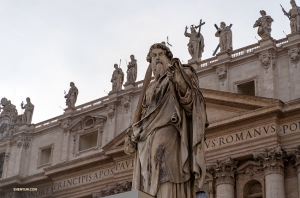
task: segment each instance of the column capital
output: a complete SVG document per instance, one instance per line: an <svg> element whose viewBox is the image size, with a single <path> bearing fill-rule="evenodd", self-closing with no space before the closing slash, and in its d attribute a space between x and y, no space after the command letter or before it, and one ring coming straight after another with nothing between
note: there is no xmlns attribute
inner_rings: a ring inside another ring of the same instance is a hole
<svg viewBox="0 0 300 198"><path fill-rule="evenodd" d="M300 146L296 147L288 148L285 149L287 157L291 157L293 162L295 163L294 166L297 170L297 173L300 173Z"/></svg>
<svg viewBox="0 0 300 198"><path fill-rule="evenodd" d="M286 153L282 147L278 144L276 147L268 148L262 149L264 150L259 150L253 151L253 155L254 159L258 160L263 164L263 168L265 173L265 175L271 174L273 173L284 174L284 162L286 159Z"/></svg>
<svg viewBox="0 0 300 198"><path fill-rule="evenodd" d="M208 172L210 172L213 176L214 174L214 178L216 178L216 186L220 184L230 184L234 185L234 177L235 169L237 168L236 164L237 166L238 161L236 161L229 157L230 158L228 158L224 160L217 160L217 161L210 164L207 167Z"/></svg>

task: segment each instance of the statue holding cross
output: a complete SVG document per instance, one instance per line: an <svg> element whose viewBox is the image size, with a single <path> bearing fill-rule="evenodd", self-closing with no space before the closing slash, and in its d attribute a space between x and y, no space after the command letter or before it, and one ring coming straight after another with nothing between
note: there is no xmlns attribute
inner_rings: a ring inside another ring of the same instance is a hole
<svg viewBox="0 0 300 198"><path fill-rule="evenodd" d="M205 24L205 22L202 23L202 18L198 26L192 25L191 24L190 30L191 28L191 33L188 33L187 31L188 27L186 26L184 34L185 36L190 38L188 45L187 43L188 49L188 50L193 59L201 59L202 55L202 54L204 51L204 39L201 33L200 34L201 28L201 26ZM198 27L198 33L196 30Z"/></svg>
<svg viewBox="0 0 300 198"><path fill-rule="evenodd" d="M219 40L220 52L228 52L232 51L232 33L231 29L230 29L232 25L230 26L226 26L225 22L221 22L220 24L220 28L218 28L216 33L215 34L216 37L219 37Z"/></svg>

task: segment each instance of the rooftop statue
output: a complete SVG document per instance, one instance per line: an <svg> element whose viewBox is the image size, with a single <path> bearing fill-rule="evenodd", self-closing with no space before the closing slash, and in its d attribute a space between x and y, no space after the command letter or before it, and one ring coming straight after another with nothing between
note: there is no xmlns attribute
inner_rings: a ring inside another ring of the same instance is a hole
<svg viewBox="0 0 300 198"><path fill-rule="evenodd" d="M284 14L285 15L289 18L290 22L291 33L293 33L300 32L300 7L298 7L295 1L296 0L291 0L290 3L292 7L289 11L290 12L286 12L283 7L282 10Z"/></svg>
<svg viewBox="0 0 300 198"><path fill-rule="evenodd" d="M147 56L147 61L150 63L144 80L144 84L134 119L134 123L127 131L127 135L125 143L125 153L135 153L135 163L133 181L133 189L138 189L158 198L195 198L195 185L202 188L206 172L204 141L204 131L208 124L206 114L206 110L204 99L199 87L199 82L195 71L190 65L182 65L178 58L173 58L173 54L167 46L161 43L157 43L152 45ZM151 79L152 71L155 79L150 83Z"/></svg>
<svg viewBox="0 0 300 198"><path fill-rule="evenodd" d="M0 116L1 120L4 119L9 120L9 122L15 123L17 119L18 113L15 105L11 104L11 101L6 99L7 98L2 98L0 105L1 103L2 107L0 107L0 112L1 110Z"/></svg>
<svg viewBox="0 0 300 198"><path fill-rule="evenodd" d="M34 105L31 102L29 97L27 97L26 100L27 103L24 105L23 101L21 104L21 108L24 109L25 109L24 114L22 116L22 123L31 124L32 120L33 113L34 109Z"/></svg>
<svg viewBox="0 0 300 198"><path fill-rule="evenodd" d="M132 60L128 63L127 70L127 82L124 84L130 84L135 83L137 76L137 61L134 56L135 55L130 55L130 59Z"/></svg>
<svg viewBox="0 0 300 198"><path fill-rule="evenodd" d="M265 14L267 13L263 10L260 10L261 17L257 20L253 26L253 28L258 27L258 35L263 39L267 39L271 37L271 26L273 21L275 21L269 16Z"/></svg>
<svg viewBox="0 0 300 198"><path fill-rule="evenodd" d="M219 37L219 40L220 52L228 52L232 51L232 32L229 26L226 26L225 22L221 22L220 25L220 27L215 34L216 37Z"/></svg>
<svg viewBox="0 0 300 198"><path fill-rule="evenodd" d="M114 67L115 69L112 75L111 81L112 83L112 91L109 93L117 92L122 90L122 86L124 81L124 74L121 68L118 67L118 64L114 64Z"/></svg>
<svg viewBox="0 0 300 198"><path fill-rule="evenodd" d="M78 94L79 93L77 88L74 83L75 82L70 82L70 86L71 88L69 90L68 94L65 95L66 101L66 103L67 107L71 109L75 107L75 104L77 100Z"/></svg>
<svg viewBox="0 0 300 198"><path fill-rule="evenodd" d="M187 43L188 49L188 50L193 60L194 59L201 58L204 51L204 39L201 33L196 31L196 29L193 25L190 27L191 33L188 33L187 31L188 27L186 26L184 34L185 36L190 38L189 41L188 45Z"/></svg>

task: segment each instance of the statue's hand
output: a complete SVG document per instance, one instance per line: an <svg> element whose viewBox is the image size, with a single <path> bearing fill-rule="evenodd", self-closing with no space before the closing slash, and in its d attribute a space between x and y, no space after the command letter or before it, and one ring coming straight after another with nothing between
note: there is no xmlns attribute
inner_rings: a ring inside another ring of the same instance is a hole
<svg viewBox="0 0 300 198"><path fill-rule="evenodd" d="M189 28L186 26L185 29L186 30Z"/></svg>
<svg viewBox="0 0 300 198"><path fill-rule="evenodd" d="M124 152L127 154L131 154L135 152L136 150L136 143L132 141L130 136L128 135L126 135L125 139Z"/></svg>
<svg viewBox="0 0 300 198"><path fill-rule="evenodd" d="M170 80L176 83L178 83L182 81L183 79L182 75L181 75L178 63L174 63L174 65L169 65L167 69L167 74Z"/></svg>

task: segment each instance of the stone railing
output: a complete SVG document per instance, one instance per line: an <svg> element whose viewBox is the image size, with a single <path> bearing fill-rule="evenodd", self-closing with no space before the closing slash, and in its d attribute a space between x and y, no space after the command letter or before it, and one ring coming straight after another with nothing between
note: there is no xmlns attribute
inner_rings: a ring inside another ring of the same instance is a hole
<svg viewBox="0 0 300 198"><path fill-rule="evenodd" d="M53 118L37 123L36 125L35 123L35 128L39 128L47 126L55 123L55 125L58 121L60 117L61 118L63 116L58 116Z"/></svg>
<svg viewBox="0 0 300 198"><path fill-rule="evenodd" d="M234 58L244 55L251 53L256 49L260 48L260 47L259 43L256 43L242 48L240 48L236 50L232 51L231 56L231 58Z"/></svg>
<svg viewBox="0 0 300 198"><path fill-rule="evenodd" d="M107 96L103 96L105 97L100 98L84 104L80 105L75 107L77 111L79 111L89 108L103 104L103 102L107 101L108 99L109 101L109 97Z"/></svg>
<svg viewBox="0 0 300 198"><path fill-rule="evenodd" d="M283 38L275 41L277 47L280 47L284 44L288 42L288 38Z"/></svg>
<svg viewBox="0 0 300 198"><path fill-rule="evenodd" d="M218 59L216 55L215 57L214 57L207 59L204 60L199 63L199 65L201 68L209 66L213 63L218 61Z"/></svg>

